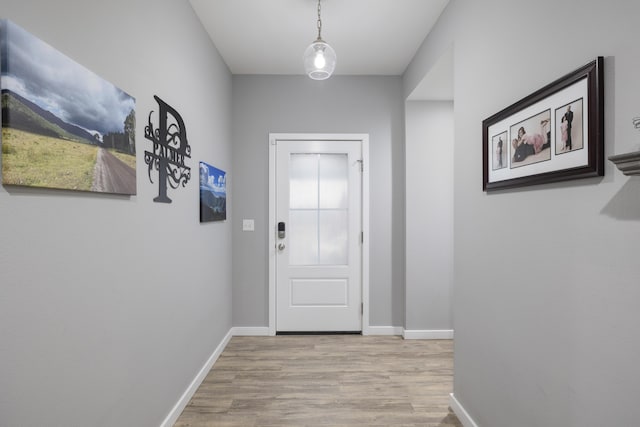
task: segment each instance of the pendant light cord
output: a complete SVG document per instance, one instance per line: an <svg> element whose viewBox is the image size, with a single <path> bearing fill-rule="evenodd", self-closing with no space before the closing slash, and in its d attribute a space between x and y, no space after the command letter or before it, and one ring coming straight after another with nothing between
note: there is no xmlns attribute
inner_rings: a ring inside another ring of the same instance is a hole
<svg viewBox="0 0 640 427"><path fill-rule="evenodd" d="M318 17L317 23L318 33L318 41L322 40L321 37L321 30L322 26L321 15L321 2L322 1L318 0L318 5L317 9Z"/></svg>

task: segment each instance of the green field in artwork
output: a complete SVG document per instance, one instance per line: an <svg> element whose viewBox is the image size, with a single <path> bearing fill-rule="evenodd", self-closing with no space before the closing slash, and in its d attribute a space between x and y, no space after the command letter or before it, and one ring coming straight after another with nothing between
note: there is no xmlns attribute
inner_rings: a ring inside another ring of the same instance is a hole
<svg viewBox="0 0 640 427"><path fill-rule="evenodd" d="M2 128L2 175L4 184L53 188L60 188L90 191L92 186L94 169L99 148L92 145L46 136L9 128Z"/></svg>

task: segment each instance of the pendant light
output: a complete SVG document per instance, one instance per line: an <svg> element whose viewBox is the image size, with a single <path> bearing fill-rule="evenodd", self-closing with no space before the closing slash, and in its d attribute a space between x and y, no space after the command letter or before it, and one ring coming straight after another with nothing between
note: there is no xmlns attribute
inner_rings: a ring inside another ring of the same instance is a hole
<svg viewBox="0 0 640 427"><path fill-rule="evenodd" d="M303 56L305 71L310 78L316 80L324 80L329 78L333 72L335 68L337 58L334 49L321 38L322 21L321 20L321 7L320 0L318 0L318 8L317 6L318 17L317 21L318 35L317 39L306 49Z"/></svg>

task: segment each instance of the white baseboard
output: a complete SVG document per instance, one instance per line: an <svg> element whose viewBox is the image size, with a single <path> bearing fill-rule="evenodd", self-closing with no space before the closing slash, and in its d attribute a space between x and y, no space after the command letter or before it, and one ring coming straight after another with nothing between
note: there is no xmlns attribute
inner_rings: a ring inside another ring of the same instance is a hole
<svg viewBox="0 0 640 427"><path fill-rule="evenodd" d="M403 330L403 338L408 340L413 339L433 340L446 339L453 339L454 335L454 330Z"/></svg>
<svg viewBox="0 0 640 427"><path fill-rule="evenodd" d="M169 427L173 426L211 369L214 364L229 342L232 336L232 328L217 347L185 391L164 420L161 425L161 427Z"/></svg>
<svg viewBox="0 0 640 427"><path fill-rule="evenodd" d="M383 326L368 326L363 329L362 334L365 335L376 335L387 336L396 335L401 336L403 331L403 327Z"/></svg>
<svg viewBox="0 0 640 427"><path fill-rule="evenodd" d="M270 329L269 327L233 327L231 332L233 336L271 336Z"/></svg>
<svg viewBox="0 0 640 427"><path fill-rule="evenodd" d="M384 326L370 326L368 327L364 327L362 333L364 335L396 336L403 336L404 331L402 327ZM276 334L268 327L233 327L231 331L233 336L272 336ZM446 339L444 338L430 338L433 339ZM427 332L433 332L432 330ZM434 332L440 332L439 330Z"/></svg>
<svg viewBox="0 0 640 427"><path fill-rule="evenodd" d="M470 416L454 395L454 393L450 393L450 406L453 411L456 415L464 427L479 427Z"/></svg>

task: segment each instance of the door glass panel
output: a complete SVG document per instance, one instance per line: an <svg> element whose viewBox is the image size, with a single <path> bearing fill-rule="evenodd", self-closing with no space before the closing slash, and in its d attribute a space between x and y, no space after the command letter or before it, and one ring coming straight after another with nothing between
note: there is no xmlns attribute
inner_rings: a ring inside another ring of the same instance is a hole
<svg viewBox="0 0 640 427"><path fill-rule="evenodd" d="M290 159L290 209L318 209L318 155L314 154L291 154Z"/></svg>
<svg viewBox="0 0 640 427"><path fill-rule="evenodd" d="M290 226L289 237L291 265L346 265L348 261L348 160L347 154L290 154Z"/></svg>
<svg viewBox="0 0 640 427"><path fill-rule="evenodd" d="M319 203L321 209L346 209L348 205L347 203L348 177L348 163L346 154L321 154L319 161Z"/></svg>
<svg viewBox="0 0 640 427"><path fill-rule="evenodd" d="M348 265L348 212L345 208L344 210L320 210L319 215L319 264L326 265Z"/></svg>
<svg viewBox="0 0 640 427"><path fill-rule="evenodd" d="M290 210L290 229L289 233L290 257L290 265L318 265L318 210Z"/></svg>

